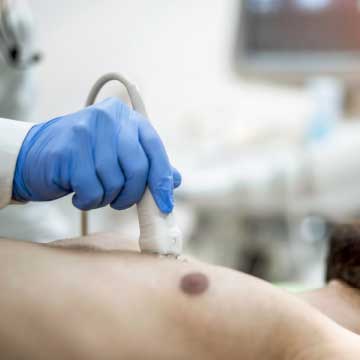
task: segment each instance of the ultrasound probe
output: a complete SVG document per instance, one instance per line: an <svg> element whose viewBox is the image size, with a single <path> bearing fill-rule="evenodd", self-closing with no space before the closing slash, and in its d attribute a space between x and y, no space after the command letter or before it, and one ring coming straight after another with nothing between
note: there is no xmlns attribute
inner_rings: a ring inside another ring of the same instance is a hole
<svg viewBox="0 0 360 360"><path fill-rule="evenodd" d="M169 214L162 213L157 206L150 191L147 187L144 194L137 206L137 210L139 222L140 234L139 243L141 252L173 256L177 257L181 255L182 249L182 234L175 220L174 211ZM94 104L97 96L105 84L111 81L117 81L123 84L128 93L133 109L149 119L146 113L145 106L139 93L136 87L120 74L116 73L108 73L99 78L92 88L89 94L86 103L86 107ZM88 235L88 212L82 211L82 236Z"/></svg>

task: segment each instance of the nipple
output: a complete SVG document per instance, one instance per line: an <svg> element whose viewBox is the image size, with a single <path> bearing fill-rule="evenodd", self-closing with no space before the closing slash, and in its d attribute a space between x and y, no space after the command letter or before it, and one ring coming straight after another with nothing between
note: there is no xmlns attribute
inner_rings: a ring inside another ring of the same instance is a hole
<svg viewBox="0 0 360 360"><path fill-rule="evenodd" d="M208 278L205 274L198 272L196 273L191 273L184 276L182 278L180 282L180 288L183 293L193 296L202 294L203 293L207 290L209 286L209 282Z"/></svg>

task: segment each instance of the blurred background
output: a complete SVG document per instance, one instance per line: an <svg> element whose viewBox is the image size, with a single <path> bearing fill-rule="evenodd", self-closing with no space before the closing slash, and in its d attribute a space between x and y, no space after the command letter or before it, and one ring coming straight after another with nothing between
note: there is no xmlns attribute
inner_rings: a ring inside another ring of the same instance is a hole
<svg viewBox="0 0 360 360"><path fill-rule="evenodd" d="M19 12L19 19L25 19L21 39L24 53L38 54L37 65L18 69L5 62L0 63L1 79L0 100L1 116L37 122L82 108L91 85L104 72L119 71L138 85L153 123L164 140L173 163L183 174L183 187L177 191L177 216L186 240L186 252L206 261L239 269L275 283L292 283L312 287L322 283L327 238L332 222L356 218L360 212L360 95L360 0L170 0L64 0L57 2L30 0L26 13ZM3 220L10 224L7 236L28 239L43 242L79 235L80 215L71 205L71 196L49 204L28 204L21 208L1 210ZM90 213L91 232L118 231L137 237L138 229L136 213L133 209L123 212L101 209ZM124 90L117 84L109 84L101 96L119 96L126 100Z"/></svg>

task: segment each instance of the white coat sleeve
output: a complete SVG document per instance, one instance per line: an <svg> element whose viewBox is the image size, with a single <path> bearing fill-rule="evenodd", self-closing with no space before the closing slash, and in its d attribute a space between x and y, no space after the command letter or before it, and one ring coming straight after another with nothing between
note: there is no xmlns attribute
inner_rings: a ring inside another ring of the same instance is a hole
<svg viewBox="0 0 360 360"><path fill-rule="evenodd" d="M11 202L13 178L18 154L24 139L30 129L34 124L30 123L0 118L0 209L6 206Z"/></svg>

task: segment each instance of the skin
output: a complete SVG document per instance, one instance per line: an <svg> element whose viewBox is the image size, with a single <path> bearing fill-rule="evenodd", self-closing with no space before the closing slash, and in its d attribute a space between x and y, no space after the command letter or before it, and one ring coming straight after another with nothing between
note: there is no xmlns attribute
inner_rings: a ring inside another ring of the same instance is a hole
<svg viewBox="0 0 360 360"><path fill-rule="evenodd" d="M301 299L306 302L336 322L343 327L359 335L360 335L360 290L349 286L342 281L338 280L331 280L325 287L302 293L296 295ZM108 251L116 249L119 250L130 250L138 253L139 249L137 240L120 234L106 233L102 233L101 236L97 234L82 238L68 239L55 242L53 246L89 248Z"/></svg>
<svg viewBox="0 0 360 360"><path fill-rule="evenodd" d="M360 290L351 287L339 280L333 280L323 288L312 291L299 294L300 298L308 303L345 328L359 335L360 335Z"/></svg>
<svg viewBox="0 0 360 360"><path fill-rule="evenodd" d="M234 359L303 360L360 359L360 342L358 336L342 328L306 303L256 278L230 270L189 260L183 261L141 254L135 251L102 251L121 241L115 237L99 235L95 237L59 244L63 246L71 244L70 249L6 240L0 241L0 350L1 358L12 359L143 359L145 353L147 359ZM190 274L203 274L210 284L198 296L190 296L180 288L183 279ZM84 242L90 244L90 250L83 247Z"/></svg>

